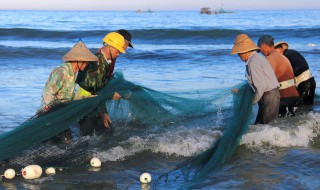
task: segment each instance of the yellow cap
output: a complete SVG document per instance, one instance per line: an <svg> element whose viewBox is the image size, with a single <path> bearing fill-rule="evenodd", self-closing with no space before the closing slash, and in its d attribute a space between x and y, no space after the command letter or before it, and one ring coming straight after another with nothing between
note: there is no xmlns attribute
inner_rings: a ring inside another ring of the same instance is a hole
<svg viewBox="0 0 320 190"><path fill-rule="evenodd" d="M125 53L124 46L125 46L125 42L124 37L120 34L115 32L111 32L109 33L103 38L103 42L115 48L121 52L121 53Z"/></svg>

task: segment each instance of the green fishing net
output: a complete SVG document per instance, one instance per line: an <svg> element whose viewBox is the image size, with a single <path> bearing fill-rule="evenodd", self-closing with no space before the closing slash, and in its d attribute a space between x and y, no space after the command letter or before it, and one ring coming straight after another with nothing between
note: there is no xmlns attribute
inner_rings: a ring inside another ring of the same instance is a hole
<svg viewBox="0 0 320 190"><path fill-rule="evenodd" d="M84 138L79 138L72 143L64 145L60 147L56 145L47 145L43 143L71 127L76 125L79 120L85 116L92 113L99 107L106 105L110 116L113 121L121 121L124 123L138 123L138 126L161 127L174 124L184 118L195 117L217 112L221 103L220 100L226 92L219 92L222 94L208 98L189 98L179 97L165 93L159 92L133 83L124 79L122 73L116 72L110 81L98 94L98 96L65 103L60 106L60 107L42 115L33 117L13 130L0 135L0 161L12 160L16 164L24 165L32 162L44 165L57 165L61 164L59 160L72 160L64 163L73 165L71 163L81 164L80 160L85 160L87 154L86 150L88 146L88 139ZM120 101L111 101L114 92L117 92L124 98Z"/></svg>
<svg viewBox="0 0 320 190"><path fill-rule="evenodd" d="M187 171L189 167L198 169L193 176L193 180L188 185L189 187L197 183L201 178L214 169L228 160L232 155L242 136L247 130L251 119L252 109L253 92L247 83L240 84L235 87L239 89L237 94L232 94L230 88L216 93L214 96L204 98L195 94L192 98L179 97L174 95L160 92L138 85L124 79L122 73L115 73L111 81L99 92L98 96L70 102L62 104L59 108L39 116L36 115L13 130L0 135L0 160L9 164L23 166L36 163L43 167L50 166L66 166L68 167L88 165L88 161L93 154L89 150L89 136L73 138L73 143L52 144L49 140L66 130L77 126L78 121L89 114L91 114L102 105L106 106L113 121L121 122L127 125L133 125L136 127L148 127L150 131L164 128L169 125L177 125L181 121L209 115L219 116L222 112L226 122L222 125L223 134L219 140L208 150L201 154L190 159L187 164L183 164L177 168ZM115 101L111 100L115 91L117 92L124 98L119 101Z"/></svg>
<svg viewBox="0 0 320 190"><path fill-rule="evenodd" d="M252 89L248 83L242 83L233 87L238 89L237 93L225 93L225 97L232 94L233 97L232 106L229 111L230 115L224 125L222 136L217 140L211 148L200 154L187 160L180 164L174 169L160 176L157 181L154 182L153 186L155 187L162 182L169 183L174 183L182 177L186 182L181 189L197 189L197 184L201 184L201 180L206 179L205 175L206 176L212 172L230 159L241 140L242 135L246 133L253 118L253 113L252 115L254 93ZM165 184L168 186L171 184Z"/></svg>

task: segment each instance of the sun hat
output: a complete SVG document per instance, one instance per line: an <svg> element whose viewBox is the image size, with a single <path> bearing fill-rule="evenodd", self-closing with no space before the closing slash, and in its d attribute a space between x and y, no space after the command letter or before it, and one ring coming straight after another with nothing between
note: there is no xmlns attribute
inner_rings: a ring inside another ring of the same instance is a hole
<svg viewBox="0 0 320 190"><path fill-rule="evenodd" d="M270 35L264 35L260 37L258 41L258 47L261 47L262 44L266 44L270 46L272 45L273 47L274 43L274 38Z"/></svg>
<svg viewBox="0 0 320 190"><path fill-rule="evenodd" d="M281 42L277 42L274 46L276 48L278 47L276 46L281 46L282 48L286 50L286 48L287 50L289 46L288 43L287 43L283 41L279 41Z"/></svg>
<svg viewBox="0 0 320 190"><path fill-rule="evenodd" d="M232 49L231 52L231 54L243 53L248 52L253 50L257 50L260 48L248 37L249 36L245 34L241 34L237 36Z"/></svg>
<svg viewBox="0 0 320 190"><path fill-rule="evenodd" d="M80 39L79 42L76 43L69 52L65 54L62 58L62 60L67 61L98 61L98 60L97 56L94 55Z"/></svg>
<svg viewBox="0 0 320 190"><path fill-rule="evenodd" d="M116 32L122 35L127 42L128 40L129 45L128 46L132 48L133 48L133 46L131 42L131 36L130 32L124 29L121 29L117 31Z"/></svg>

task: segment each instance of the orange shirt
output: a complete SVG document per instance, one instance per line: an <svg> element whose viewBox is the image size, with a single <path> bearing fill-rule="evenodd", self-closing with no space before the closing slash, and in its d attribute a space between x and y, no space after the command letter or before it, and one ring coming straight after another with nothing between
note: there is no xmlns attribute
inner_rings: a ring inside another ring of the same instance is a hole
<svg viewBox="0 0 320 190"><path fill-rule="evenodd" d="M274 51L267 56L266 57L267 59L271 65L274 71L279 83L287 80L294 79L294 75L292 67L288 59L283 55L276 51ZM299 94L295 86L293 86L288 88L280 90L280 97L283 98L295 97L299 96Z"/></svg>

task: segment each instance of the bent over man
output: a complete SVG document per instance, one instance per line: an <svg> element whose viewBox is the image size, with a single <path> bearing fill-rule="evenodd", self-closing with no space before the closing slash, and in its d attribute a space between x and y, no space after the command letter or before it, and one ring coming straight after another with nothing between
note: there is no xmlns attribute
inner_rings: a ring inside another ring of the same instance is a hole
<svg viewBox="0 0 320 190"><path fill-rule="evenodd" d="M280 85L280 104L279 115L280 117L293 116L295 115L295 108L300 97L295 85L294 80L294 75L292 67L288 59L284 56L275 50L274 45L274 38L269 35L265 35L260 37L258 41L258 46L260 47L260 51L264 54L271 65L277 78Z"/></svg>
<svg viewBox="0 0 320 190"><path fill-rule="evenodd" d="M53 70L50 75L43 90L42 97L41 105L39 111L49 111L54 105L68 101L72 101L75 97L75 90L76 84L75 82L78 71L82 71L85 69L89 62L94 62L99 60L86 46L82 41L78 41L69 52L62 57L65 62Z"/></svg>
<svg viewBox="0 0 320 190"><path fill-rule="evenodd" d="M98 59L98 63L90 63L86 69L78 74L77 82L80 88L79 92L81 96L96 95L108 82L112 78L115 65L116 59L121 53L125 53L126 47L133 47L131 43L131 34L123 29L116 32L111 32L106 35L103 39L103 46L99 49L97 53ZM85 136L94 134L96 132L100 133L105 132L107 133L110 132L111 126L110 128L111 120L106 109L106 107L103 103L98 109L94 111L83 119L79 121L81 135ZM115 92L112 100L118 100L122 97L116 92Z"/></svg>
<svg viewBox="0 0 320 190"><path fill-rule="evenodd" d="M288 49L289 47L288 43L282 41L275 44L274 46L276 50L277 51L287 57L289 60L293 69L294 74L295 78L295 83L301 98L299 102L299 104L310 105L312 105L314 101L314 98L316 86L316 82L309 69L309 66L305 58L297 51L292 49Z"/></svg>
<svg viewBox="0 0 320 190"><path fill-rule="evenodd" d="M243 62L246 62L246 77L251 87L255 93L254 101L253 104L258 102L259 108L255 123L256 124L265 124L269 122L273 119L277 118L279 109L280 96L278 88L279 84L271 66L267 60L263 56L256 52L259 48L255 44L246 34L241 34L237 36L230 54L237 54Z"/></svg>

